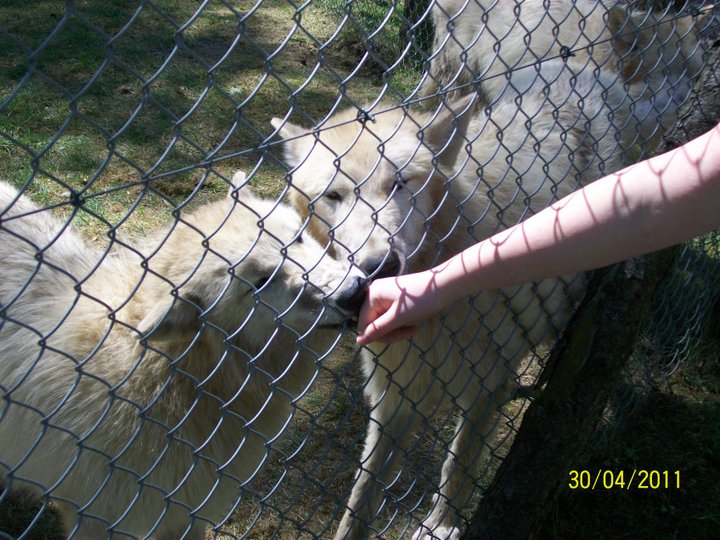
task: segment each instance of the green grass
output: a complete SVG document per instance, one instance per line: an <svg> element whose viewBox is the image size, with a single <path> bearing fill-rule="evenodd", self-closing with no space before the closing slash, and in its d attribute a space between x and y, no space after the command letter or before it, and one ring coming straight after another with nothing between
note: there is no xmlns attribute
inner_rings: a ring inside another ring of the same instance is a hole
<svg viewBox="0 0 720 540"><path fill-rule="evenodd" d="M270 119L293 110L292 120L309 125L326 116L341 95L338 88L358 59L334 47L326 59L319 49L333 34L334 18L314 6L296 12L290 3L280 0L266 1L251 15L252 1L236 2L234 11L219 2L211 2L194 18L197 3L158 0L139 11L136 2L77 1L76 10L66 12L62 1L36 2L29 11L26 2L12 1L0 6L0 97L13 97L0 112L0 176L19 187L33 177L28 192L49 204L66 200L70 188L102 203L93 209L113 224L123 218L121 207L129 207L140 194L139 183L148 183L149 203L157 205L156 214L167 217L173 206L183 201L201 181L210 198L223 195L234 170L257 170L250 181L262 195L277 196L284 186L284 171L277 160L278 148L256 151L271 133ZM357 77L345 89L347 98L361 102L378 95L381 82ZM104 234L102 220L86 220L77 224L89 228L90 237ZM148 223L148 229L157 225L162 219Z"/></svg>
<svg viewBox="0 0 720 540"><path fill-rule="evenodd" d="M408 47L408 23L421 15L424 8L423 2L358 0L349 3L342 0L320 0L316 3L323 9L335 16L336 20L345 20L343 30L332 43L331 50L350 51L353 56L364 61L358 63L362 77L386 84L389 96L396 100L403 100L412 94L418 82L418 73L421 67L422 60L432 47L432 37L430 25L426 23L419 26L413 38L414 46ZM419 13L407 12L414 9ZM413 4L420 4L416 9Z"/></svg>

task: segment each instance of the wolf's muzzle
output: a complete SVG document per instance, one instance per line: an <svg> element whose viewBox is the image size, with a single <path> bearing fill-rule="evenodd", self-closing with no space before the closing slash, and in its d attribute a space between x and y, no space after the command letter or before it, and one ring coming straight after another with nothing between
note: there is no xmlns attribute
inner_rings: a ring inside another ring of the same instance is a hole
<svg viewBox="0 0 720 540"><path fill-rule="evenodd" d="M372 279L377 279L385 277L394 277L401 273L403 265L400 256L396 251L392 250L381 257L373 258L363 262L361 269Z"/></svg>
<svg viewBox="0 0 720 540"><path fill-rule="evenodd" d="M367 291L368 280L364 277L357 276L353 278L350 283L340 294L337 298L336 301L337 306L343 310L353 315L357 315L365 299Z"/></svg>

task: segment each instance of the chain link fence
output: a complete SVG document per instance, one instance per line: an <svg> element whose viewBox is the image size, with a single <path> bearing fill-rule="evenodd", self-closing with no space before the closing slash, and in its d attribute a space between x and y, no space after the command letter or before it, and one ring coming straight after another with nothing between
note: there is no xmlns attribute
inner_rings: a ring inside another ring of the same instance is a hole
<svg viewBox="0 0 720 540"><path fill-rule="evenodd" d="M530 1L289 1L49 1L0 4L0 265L0 538L458 538L508 451L550 350L585 291L587 276L577 275L470 297L428 322L412 342L359 348L353 346L354 324L369 279L428 268L476 241L531 215L587 182L653 154L706 65L706 50L717 38L715 9L706 2ZM608 406L608 419L627 416L646 389L661 387L713 332L718 322L720 238L710 235L685 246L635 352L623 386Z"/></svg>

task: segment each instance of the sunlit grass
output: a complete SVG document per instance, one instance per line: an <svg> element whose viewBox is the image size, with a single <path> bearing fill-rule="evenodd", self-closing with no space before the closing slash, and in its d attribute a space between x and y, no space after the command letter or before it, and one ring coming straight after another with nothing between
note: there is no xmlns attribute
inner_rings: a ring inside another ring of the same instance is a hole
<svg viewBox="0 0 720 540"><path fill-rule="evenodd" d="M237 2L232 10L220 2L210 2L196 17L197 4L165 0L149 3L140 10L135 2L117 2L110 6L98 0L85 0L68 12L61 2L40 2L29 11L25 2L15 1L0 7L2 26L0 41L0 95L8 100L0 113L0 177L28 191L40 204L55 204L68 200L70 188L93 202L93 212L115 223L138 196L138 185L157 195L146 202L157 205L157 214L166 216L201 184L209 199L224 194L235 170L254 171L249 180L260 194L277 197L286 184L277 141L271 141L270 119L293 110L292 120L309 126L320 120L341 100L339 86L354 59L344 59L346 66L325 64L318 48L333 34L325 13L317 10L296 11L288 1L264 1L254 12L255 2ZM378 93L379 84L359 78L345 89L352 99L367 100ZM102 220L79 218L76 223L92 237L103 233ZM142 232L142 220L135 220L135 232ZM157 225L158 219L147 222L148 229Z"/></svg>

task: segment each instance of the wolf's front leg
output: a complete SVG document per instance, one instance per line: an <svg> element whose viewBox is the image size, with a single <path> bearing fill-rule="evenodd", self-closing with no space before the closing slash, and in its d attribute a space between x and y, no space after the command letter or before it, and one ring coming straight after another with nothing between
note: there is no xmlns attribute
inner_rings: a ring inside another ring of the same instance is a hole
<svg viewBox="0 0 720 540"><path fill-rule="evenodd" d="M383 494L394 471L398 458L407 452L407 443L412 440L412 435L416 432L419 420L418 414L413 411L408 400L401 398L397 390L397 385L391 385L372 410L359 470L345 511L334 540L360 540L369 537L372 524L381 506ZM378 400L370 396L371 403Z"/></svg>
<svg viewBox="0 0 720 540"><path fill-rule="evenodd" d="M462 512L470 503L477 480L478 465L485 450L491 447L493 436L498 426L499 417L498 410L510 398L514 385L500 382L497 387L491 390L482 387L488 383L487 379L476 394L466 392L459 400L462 410L462 416L458 422L450 451L443 464L439 491L433 498L432 510L413 536L413 540L458 540L463 523Z"/></svg>

